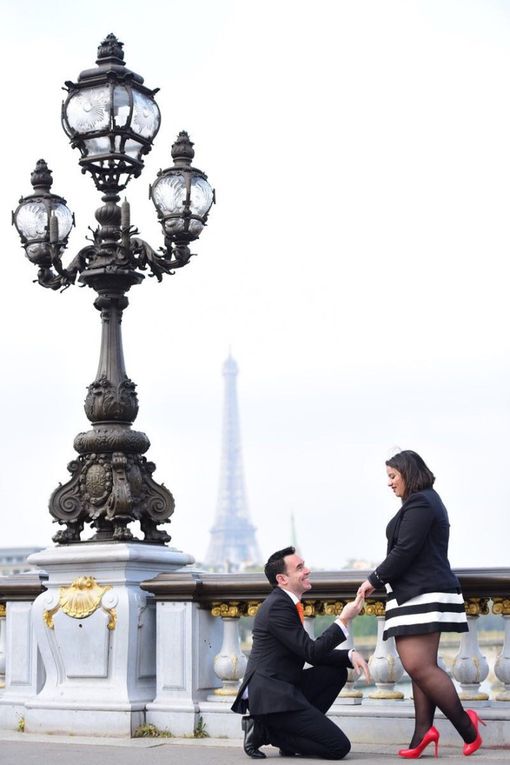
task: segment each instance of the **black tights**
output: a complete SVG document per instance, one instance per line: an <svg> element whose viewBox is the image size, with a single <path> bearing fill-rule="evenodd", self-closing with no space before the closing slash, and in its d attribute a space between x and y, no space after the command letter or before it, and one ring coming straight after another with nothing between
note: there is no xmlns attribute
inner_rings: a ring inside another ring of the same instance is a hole
<svg viewBox="0 0 510 765"><path fill-rule="evenodd" d="M415 711L415 729L409 748L415 748L433 723L435 710L437 706L453 724L465 742L470 743L476 738L476 731L461 703L454 685L448 674L437 665L437 661L440 633L396 637L396 646L404 668L412 680L413 696Z"/></svg>

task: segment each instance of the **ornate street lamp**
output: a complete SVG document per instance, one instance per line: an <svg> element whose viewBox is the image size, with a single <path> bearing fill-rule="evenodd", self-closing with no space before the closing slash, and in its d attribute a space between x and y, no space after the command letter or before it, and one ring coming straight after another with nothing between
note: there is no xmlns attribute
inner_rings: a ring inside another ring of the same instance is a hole
<svg viewBox="0 0 510 765"><path fill-rule="evenodd" d="M77 83L65 82L69 95L62 108L62 121L64 129L70 138L72 146L79 148L82 156L80 163L84 172L90 172L98 189L116 193L126 186L131 176L138 177L143 169L142 157L149 152L160 125L160 113L154 97L158 90L151 90L143 85L143 78L125 67L122 45L111 33L98 48L97 68L82 71Z"/></svg>
<svg viewBox="0 0 510 765"><path fill-rule="evenodd" d="M73 445L79 456L68 465L72 478L53 492L48 506L55 521L64 526L53 538L57 544L77 543L86 522L96 530L92 541L133 541L129 523L139 521L145 542L164 544L171 537L157 525L168 522L175 505L170 491L151 478L156 466L143 456L151 444L144 433L130 429L139 411L135 385L126 375L122 348L121 319L128 302L126 294L132 286L141 283L147 268L158 280L190 262L189 244L200 236L215 196L205 174L191 165L195 151L187 133L181 132L172 148L173 166L159 173L150 193L164 232L164 245L157 253L130 224L130 208L126 200L119 206L119 193L133 177L138 177L143 169L143 156L149 152L160 125L160 113L152 91L143 85L143 78L124 66L122 44L111 33L98 48L97 67L81 73L76 84L67 81L68 96L62 107L62 123L73 147L80 150L82 171L90 173L104 203L95 213L98 226L94 231L92 243L81 249L65 269L61 260L74 219L63 198L51 193L52 177L45 160L39 160L31 177L34 193L22 199L12 217L28 258L38 267L37 282L48 289L64 289L78 281L93 288L98 295L94 303L102 318L102 336L98 372L88 391L84 406L93 429L77 435Z"/></svg>
<svg viewBox="0 0 510 765"><path fill-rule="evenodd" d="M60 259L60 252L66 247L68 236L74 223L74 216L68 208L64 199L50 192L52 182L51 171L44 160L39 160L31 176L31 180L34 190L33 194L20 200L20 204L13 215L13 222L16 226L28 258L43 269L49 269L53 263L59 274L62 274L62 265Z"/></svg>

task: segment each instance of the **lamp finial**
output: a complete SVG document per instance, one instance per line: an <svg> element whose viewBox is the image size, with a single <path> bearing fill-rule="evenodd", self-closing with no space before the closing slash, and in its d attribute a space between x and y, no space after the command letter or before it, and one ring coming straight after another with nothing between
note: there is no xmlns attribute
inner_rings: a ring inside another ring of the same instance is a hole
<svg viewBox="0 0 510 765"><path fill-rule="evenodd" d="M172 146L171 155L177 165L178 164L190 166L195 154L193 147L194 143L190 140L189 135L186 131L180 131L176 141Z"/></svg>
<svg viewBox="0 0 510 765"><path fill-rule="evenodd" d="M117 39L113 33L107 34L107 36L98 47L98 57L96 63L99 65L108 61L123 65L124 65L124 60L123 43Z"/></svg>
<svg viewBox="0 0 510 765"><path fill-rule="evenodd" d="M42 189L48 192L53 184L52 173L44 159L39 159L36 164L35 168L31 174L31 183L34 189Z"/></svg>

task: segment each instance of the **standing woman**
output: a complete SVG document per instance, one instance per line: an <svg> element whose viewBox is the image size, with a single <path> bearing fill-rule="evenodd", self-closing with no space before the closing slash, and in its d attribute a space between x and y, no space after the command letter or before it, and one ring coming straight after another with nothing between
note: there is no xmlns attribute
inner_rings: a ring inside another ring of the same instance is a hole
<svg viewBox="0 0 510 765"><path fill-rule="evenodd" d="M430 743L434 743L437 757L439 733L433 724L436 707L450 720L464 740L463 755L470 755L481 746L482 740L478 731L480 719L474 710L464 710L452 680L437 664L438 650L441 632L468 632L463 598L458 579L451 570L448 558L449 521L446 509L433 487L435 477L420 456L413 451L407 450L399 453L386 462L389 486L402 501L402 506L387 526L387 557L360 586L358 593L365 597L385 584L387 591L384 640L394 635L398 652L405 670L411 678L415 711L415 730L408 749L399 750L399 756L416 759Z"/></svg>

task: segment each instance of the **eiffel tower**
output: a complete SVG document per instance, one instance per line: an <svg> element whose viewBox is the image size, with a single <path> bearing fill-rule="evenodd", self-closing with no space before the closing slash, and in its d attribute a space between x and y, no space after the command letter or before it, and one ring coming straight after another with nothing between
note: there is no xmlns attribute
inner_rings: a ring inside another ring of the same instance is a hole
<svg viewBox="0 0 510 765"><path fill-rule="evenodd" d="M204 563L208 567L221 571L240 571L251 565L260 565L261 558L255 534L256 530L250 520L246 496L242 461L239 416L236 385L238 366L230 354L223 366L223 374L225 382L224 396L222 452L219 489L215 522L210 531L210 542Z"/></svg>

